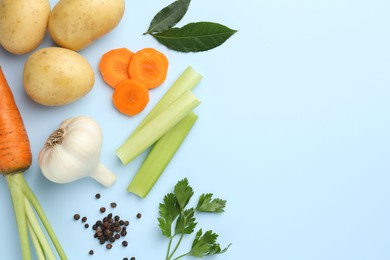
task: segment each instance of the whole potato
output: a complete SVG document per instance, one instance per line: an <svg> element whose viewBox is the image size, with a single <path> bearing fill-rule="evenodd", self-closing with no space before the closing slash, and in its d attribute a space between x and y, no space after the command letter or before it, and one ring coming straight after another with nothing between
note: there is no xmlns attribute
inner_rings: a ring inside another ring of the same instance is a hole
<svg viewBox="0 0 390 260"><path fill-rule="evenodd" d="M33 53L25 62L23 75L24 87L27 94L31 99L43 105L52 106L59 106L68 104L77 100L86 95L93 87L95 79L93 69L85 58L77 52L67 49L59 47L43 48Z"/></svg>
<svg viewBox="0 0 390 260"><path fill-rule="evenodd" d="M16 54L24 54L32 51L36 49L42 41L46 33L48 20L50 12L50 4L48 0L0 0L0 43L3 47L5 49L11 53Z"/></svg>
<svg viewBox="0 0 390 260"><path fill-rule="evenodd" d="M60 0L55 6L52 11L49 18L48 27L49 32L53 40L60 46L77 51L86 47L96 40L114 29L123 17L125 6L125 0Z"/></svg>

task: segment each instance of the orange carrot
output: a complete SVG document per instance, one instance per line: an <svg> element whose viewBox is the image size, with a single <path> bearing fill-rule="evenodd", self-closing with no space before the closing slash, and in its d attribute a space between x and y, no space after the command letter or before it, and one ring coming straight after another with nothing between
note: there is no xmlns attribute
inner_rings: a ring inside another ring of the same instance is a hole
<svg viewBox="0 0 390 260"><path fill-rule="evenodd" d="M119 83L124 80L129 78L128 69L130 60L133 54L133 52L126 48L116 48L118 49L113 49L104 54L101 59L99 63L99 69L104 81L110 86L114 88Z"/></svg>
<svg viewBox="0 0 390 260"><path fill-rule="evenodd" d="M3 174L7 174L19 172L23 172L31 166L32 157L29 140L19 111L14 101L14 98L1 68L0 66L0 109L1 113L0 120L0 172Z"/></svg>
<svg viewBox="0 0 390 260"><path fill-rule="evenodd" d="M150 89L160 86L165 80L167 75L168 67L168 60L166 56L162 53L153 48L144 48L134 53L129 64L128 71L130 78L135 79L144 84Z"/></svg>
<svg viewBox="0 0 390 260"><path fill-rule="evenodd" d="M43 255L44 259L54 259L55 256L45 235L37 235L46 233L50 238L58 254L61 259L67 259L66 255L61 246L38 200L33 192L24 178L23 172L29 168L32 160L32 156L28 136L20 113L14 99L13 95L0 66L0 173L4 175L8 185L11 195L20 241L22 256L23 259L32 259L30 247L29 234L33 237L35 249L38 255ZM29 233L27 226L31 227ZM44 233L43 228L47 231ZM39 217L40 223L38 222Z"/></svg>
<svg viewBox="0 0 390 260"><path fill-rule="evenodd" d="M131 116L133 116L141 112L146 106L149 101L149 95L148 88L139 82L133 79L128 79L119 83L115 88L112 98L114 107L122 113Z"/></svg>

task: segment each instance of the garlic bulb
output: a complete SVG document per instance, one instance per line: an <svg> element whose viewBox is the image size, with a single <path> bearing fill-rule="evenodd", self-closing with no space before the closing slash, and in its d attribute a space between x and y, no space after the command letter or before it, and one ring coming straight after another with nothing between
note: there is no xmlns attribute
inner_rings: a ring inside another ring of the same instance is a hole
<svg viewBox="0 0 390 260"><path fill-rule="evenodd" d="M47 140L44 146L40 151L38 159L39 165L44 176L51 181L58 183L68 183L88 176L93 178L106 187L111 186L117 177L100 162L100 154L102 143L102 132L97 122L86 116L80 116L65 120L60 124L59 128L52 133Z"/></svg>

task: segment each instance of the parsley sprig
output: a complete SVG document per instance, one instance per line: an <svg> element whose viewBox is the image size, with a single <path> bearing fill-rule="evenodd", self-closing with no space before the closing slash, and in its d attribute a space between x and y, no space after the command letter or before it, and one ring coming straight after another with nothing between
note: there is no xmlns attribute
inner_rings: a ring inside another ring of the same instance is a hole
<svg viewBox="0 0 390 260"><path fill-rule="evenodd" d="M192 243L191 249L187 253L174 257L185 235L188 235L193 233L197 225L195 214L197 212L219 213L223 212L226 205L226 201L218 198L213 198L213 194L211 193L202 194L199 198L196 207L187 207L190 200L194 193L193 188L189 186L188 179L186 178L177 183L174 188L174 192L165 195L163 201L159 206L159 213L158 222L163 235L169 239L169 241L165 260L176 260L186 256L191 256L199 258L209 255L221 254L227 251L230 245L222 249L217 241L218 235L211 230L204 232L200 229L198 230ZM176 245L172 244L176 241Z"/></svg>

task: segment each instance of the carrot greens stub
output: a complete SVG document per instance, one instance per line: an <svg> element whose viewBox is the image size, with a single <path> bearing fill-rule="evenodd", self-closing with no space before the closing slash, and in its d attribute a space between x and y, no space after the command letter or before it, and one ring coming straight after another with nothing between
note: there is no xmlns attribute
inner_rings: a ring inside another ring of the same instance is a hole
<svg viewBox="0 0 390 260"><path fill-rule="evenodd" d="M6 177L13 205L22 252L22 259L32 259L30 247L30 238L36 252L38 259L55 259L56 257L46 235L46 232L51 241L60 259L67 259L66 255L59 242L38 200L26 181L22 173L29 168L32 160L32 156L28 136L22 118L14 100L14 98L0 66L0 165L0 173Z"/></svg>

